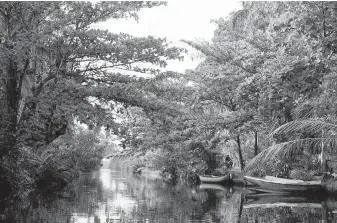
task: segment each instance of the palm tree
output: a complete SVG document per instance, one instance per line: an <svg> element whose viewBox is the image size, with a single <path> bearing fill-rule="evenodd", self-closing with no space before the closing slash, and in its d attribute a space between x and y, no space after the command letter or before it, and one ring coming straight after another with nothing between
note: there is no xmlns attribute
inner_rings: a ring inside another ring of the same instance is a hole
<svg viewBox="0 0 337 223"><path fill-rule="evenodd" d="M310 154L318 154L320 155L322 167L324 168L324 153L337 151L337 117L327 116L323 118L309 117L295 120L287 123L279 127L272 132L269 136L280 138L287 141L276 144L263 151L251 160L246 166L245 171L251 170L255 168L259 165L263 165L266 161L277 157L285 159L293 158L295 156L307 152Z"/></svg>

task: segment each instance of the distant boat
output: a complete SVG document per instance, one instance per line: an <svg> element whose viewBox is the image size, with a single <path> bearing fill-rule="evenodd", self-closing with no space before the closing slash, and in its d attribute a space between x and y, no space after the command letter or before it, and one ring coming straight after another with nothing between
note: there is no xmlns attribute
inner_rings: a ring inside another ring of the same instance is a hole
<svg viewBox="0 0 337 223"><path fill-rule="evenodd" d="M263 192L281 192L285 193L298 192L318 191L321 187L321 180L311 181L296 180L290 179L279 178L270 176L266 176L265 178L259 178L248 176L244 176L244 180L256 186L249 187L249 189L258 191Z"/></svg>
<svg viewBox="0 0 337 223"><path fill-rule="evenodd" d="M230 180L230 174L226 174L228 175L221 176L205 175L200 175L199 177L201 182L204 183L220 183Z"/></svg>
<svg viewBox="0 0 337 223"><path fill-rule="evenodd" d="M137 168L134 172L135 173L142 173L143 170L145 170L145 167L139 167L141 168Z"/></svg>

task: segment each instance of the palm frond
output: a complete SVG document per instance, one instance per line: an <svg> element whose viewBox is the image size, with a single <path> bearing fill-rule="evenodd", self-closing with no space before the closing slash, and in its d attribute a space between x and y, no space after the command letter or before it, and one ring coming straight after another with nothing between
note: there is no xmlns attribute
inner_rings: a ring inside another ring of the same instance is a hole
<svg viewBox="0 0 337 223"><path fill-rule="evenodd" d="M337 145L337 138L327 137L325 138L312 138L298 139L274 145L263 151L253 158L247 165L243 171L246 172L256 168L258 166L263 165L267 161L274 158L279 157L287 159L288 158L292 158L306 151L312 154L318 153L322 150L322 145L324 145L324 150L330 152L335 152Z"/></svg>
<svg viewBox="0 0 337 223"><path fill-rule="evenodd" d="M292 111L292 115L294 119L298 120L299 119L307 119L314 118L316 114L315 115L316 111L315 108L312 104L305 103L298 106Z"/></svg>
<svg viewBox="0 0 337 223"><path fill-rule="evenodd" d="M332 119L327 118L325 119L315 119L297 120L287 123L279 127L273 131L270 135L270 137L275 136L279 136L285 138L291 139L292 137L296 136L297 133L304 132L308 135L321 135L323 130L325 135L332 135L337 132L337 127L336 120L332 120Z"/></svg>

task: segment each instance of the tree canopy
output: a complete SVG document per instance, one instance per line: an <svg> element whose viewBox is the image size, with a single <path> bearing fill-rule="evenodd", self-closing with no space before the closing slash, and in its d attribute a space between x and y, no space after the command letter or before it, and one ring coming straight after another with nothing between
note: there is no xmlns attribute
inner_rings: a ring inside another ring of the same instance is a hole
<svg viewBox="0 0 337 223"><path fill-rule="evenodd" d="M138 106L150 111L158 111L170 107L165 103L157 103L146 88L148 81L142 78L130 76L130 72L156 74L156 70L148 68L141 68L142 63L151 64L161 67L166 66L167 60L176 59L183 59L182 54L185 50L169 46L165 39L150 37L135 37L122 33L116 34L105 30L93 29L93 24L111 19L118 19L123 18L138 19L137 12L143 8L150 8L164 4L159 2L100 2L96 3L84 2L1 2L0 7L1 40L0 55L1 59L0 70L1 74L0 93L1 104L0 109L1 114L0 127L0 152L3 159L12 158L14 163L22 149L26 147L38 153L60 136L66 133L72 122L76 119L89 125L110 126L114 125L114 118L111 112L112 102L121 103L127 106ZM7 176L8 167L1 166L2 175Z"/></svg>
<svg viewBox="0 0 337 223"><path fill-rule="evenodd" d="M164 5L159 2L0 2L0 58L0 115L0 151L2 158L11 161L0 163L0 173L8 179L15 174L11 168L22 157L31 157L32 163L37 163L36 171L48 169L39 158L42 154L56 154L56 149L79 152L82 147L78 140L87 137L96 140L90 131L97 131L102 128L119 139L122 150L115 156L145 156L150 153L158 158L151 163L164 172L177 175L224 172L222 161L224 155L229 154L238 162L241 169L253 158L245 169L250 169L256 164L278 154L289 155L303 152L302 147L316 154L323 145L334 145L335 127L332 123L336 114L336 74L336 2L244 2L241 10L234 12L225 19L221 18L214 21L216 28L212 42L182 40L204 55L204 61L195 69L182 73L159 70L167 65L167 61L175 59L182 60L186 50L170 45L165 39L152 37L134 37L128 34L92 28L96 23L112 19L128 18L137 20L139 10ZM75 122L88 124L89 132L79 134L74 126ZM89 164L96 163L103 150L98 149ZM85 149L85 152L97 147L95 143ZM71 142L79 147L70 147Z"/></svg>
<svg viewBox="0 0 337 223"><path fill-rule="evenodd" d="M179 95L170 94L166 100L173 101L179 100L180 110L183 111L182 115L171 118L161 116L150 119L147 130L143 129L147 137L138 138L138 150L144 142L145 148L169 148L179 154L181 150L189 151L190 145L197 145L193 150L196 155L199 147L216 153L216 148L223 150L226 144L231 145L227 153L231 153L241 161L241 166L259 152L264 151L251 163L259 164L263 158L268 159L269 155L284 154L294 151L303 152L301 145L320 146L322 141L319 137L324 120L298 120L305 118L311 118L310 114L316 113L315 118L336 116L333 101L334 95L335 51L334 47L335 35L335 2L244 2L242 10L234 12L227 18L214 21L217 26L212 42L199 42L188 40L183 41L205 55L205 60L194 70L187 71L182 75L168 78L167 82L175 81L170 90L177 92L176 86L179 86ZM326 126L325 134L334 134L333 130ZM289 134L298 141L294 143L287 138ZM327 135L326 144L331 144L331 135ZM302 134L293 134L300 130ZM156 84L163 84L162 79ZM250 163L246 169L252 168ZM313 136L317 138L310 141ZM285 149L286 144L290 150ZM149 137L150 132L153 136Z"/></svg>

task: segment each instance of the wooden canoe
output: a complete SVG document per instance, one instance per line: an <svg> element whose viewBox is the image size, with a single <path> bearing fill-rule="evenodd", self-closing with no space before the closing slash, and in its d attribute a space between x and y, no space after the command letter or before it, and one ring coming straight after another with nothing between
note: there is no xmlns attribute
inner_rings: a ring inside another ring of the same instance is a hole
<svg viewBox="0 0 337 223"><path fill-rule="evenodd" d="M284 207L291 207L296 208L294 207L301 208L317 208L322 209L322 207L323 207L321 203L293 203L275 202L277 203L273 203L255 204L244 204L243 207L244 209L253 208L267 208Z"/></svg>
<svg viewBox="0 0 337 223"><path fill-rule="evenodd" d="M307 181L288 179L279 178L270 176L266 176L265 178L259 178L248 176L244 176L245 180L255 185L254 187L250 187L251 190L254 190L264 192L273 192L277 191L282 192L301 192L316 191L320 189L321 187L321 182L320 180L316 181Z"/></svg>
<svg viewBox="0 0 337 223"><path fill-rule="evenodd" d="M201 182L204 183L221 183L229 180L230 179L230 175L228 174L224 176L220 176L206 175L200 175L199 177Z"/></svg>

